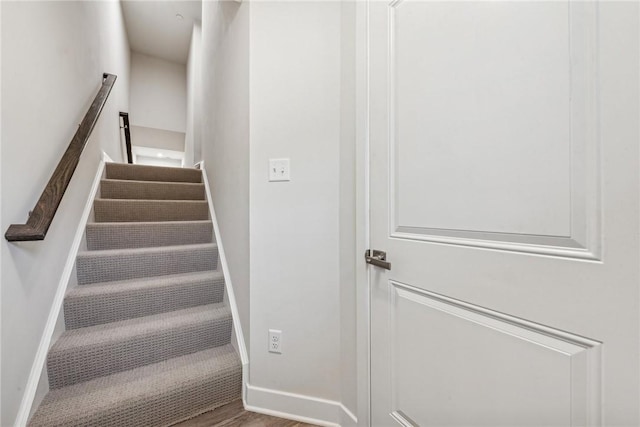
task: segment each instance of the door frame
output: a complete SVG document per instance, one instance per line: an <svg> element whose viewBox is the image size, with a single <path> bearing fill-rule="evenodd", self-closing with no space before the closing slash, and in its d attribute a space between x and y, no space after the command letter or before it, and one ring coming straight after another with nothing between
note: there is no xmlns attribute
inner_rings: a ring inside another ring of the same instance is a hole
<svg viewBox="0 0 640 427"><path fill-rule="evenodd" d="M369 76L368 68L369 57L369 0L355 2L355 130L355 170L356 260L356 322L357 342L356 347L357 375L357 418L359 426L371 426L371 393L370 384L371 372L370 287L370 275L368 265L364 261L365 250L369 249L370 237L370 213L369 192L370 188L369 157Z"/></svg>

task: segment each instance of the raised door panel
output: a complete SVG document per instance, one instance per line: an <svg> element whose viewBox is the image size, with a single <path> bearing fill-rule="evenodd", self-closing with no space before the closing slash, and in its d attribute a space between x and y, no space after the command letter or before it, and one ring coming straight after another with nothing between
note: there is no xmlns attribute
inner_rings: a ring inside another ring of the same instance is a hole
<svg viewBox="0 0 640 427"><path fill-rule="evenodd" d="M390 179L390 233L394 237L589 258L598 258L598 177L595 117L595 43L596 12L592 5L566 2L429 2L402 0L389 4L388 74Z"/></svg>
<svg viewBox="0 0 640 427"><path fill-rule="evenodd" d="M389 282L390 325L389 356L391 383L392 416L400 425L441 426L563 426L596 423L599 418L600 374L600 343L458 301L396 282Z"/></svg>

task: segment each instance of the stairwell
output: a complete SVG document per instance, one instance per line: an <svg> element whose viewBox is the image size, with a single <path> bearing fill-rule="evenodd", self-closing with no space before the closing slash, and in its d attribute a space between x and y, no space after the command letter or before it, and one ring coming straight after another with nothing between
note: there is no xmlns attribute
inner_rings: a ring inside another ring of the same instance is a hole
<svg viewBox="0 0 640 427"><path fill-rule="evenodd" d="M98 198L94 200L94 220L86 227L86 250L79 252L76 261L77 285L67 292L64 302L65 331L48 351L47 368L50 390L30 420L28 426L169 426L240 398L242 378L240 359L231 343L232 320L231 311L224 301L224 278L218 266L218 254L200 170L107 163Z"/></svg>

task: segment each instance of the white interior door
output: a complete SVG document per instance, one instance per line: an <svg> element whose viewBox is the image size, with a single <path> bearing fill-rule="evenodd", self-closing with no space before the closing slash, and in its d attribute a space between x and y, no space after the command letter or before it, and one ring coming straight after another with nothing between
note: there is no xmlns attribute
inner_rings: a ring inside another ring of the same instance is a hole
<svg viewBox="0 0 640 427"><path fill-rule="evenodd" d="M368 5L369 71L371 247L386 251L391 271L371 266L371 418L373 426L560 426L605 425L636 426L640 424L639 235L639 14L637 2L442 2L405 0L391 2L373 1Z"/></svg>

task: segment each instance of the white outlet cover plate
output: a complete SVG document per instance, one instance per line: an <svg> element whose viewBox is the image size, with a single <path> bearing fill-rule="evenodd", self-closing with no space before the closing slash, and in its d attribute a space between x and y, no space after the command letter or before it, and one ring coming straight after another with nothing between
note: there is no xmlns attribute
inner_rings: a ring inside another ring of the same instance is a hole
<svg viewBox="0 0 640 427"><path fill-rule="evenodd" d="M290 159L286 158L281 158L277 159L269 159L269 182L277 182L290 181Z"/></svg>
<svg viewBox="0 0 640 427"><path fill-rule="evenodd" d="M282 354L282 338L281 340L282 330L269 329L268 352Z"/></svg>

